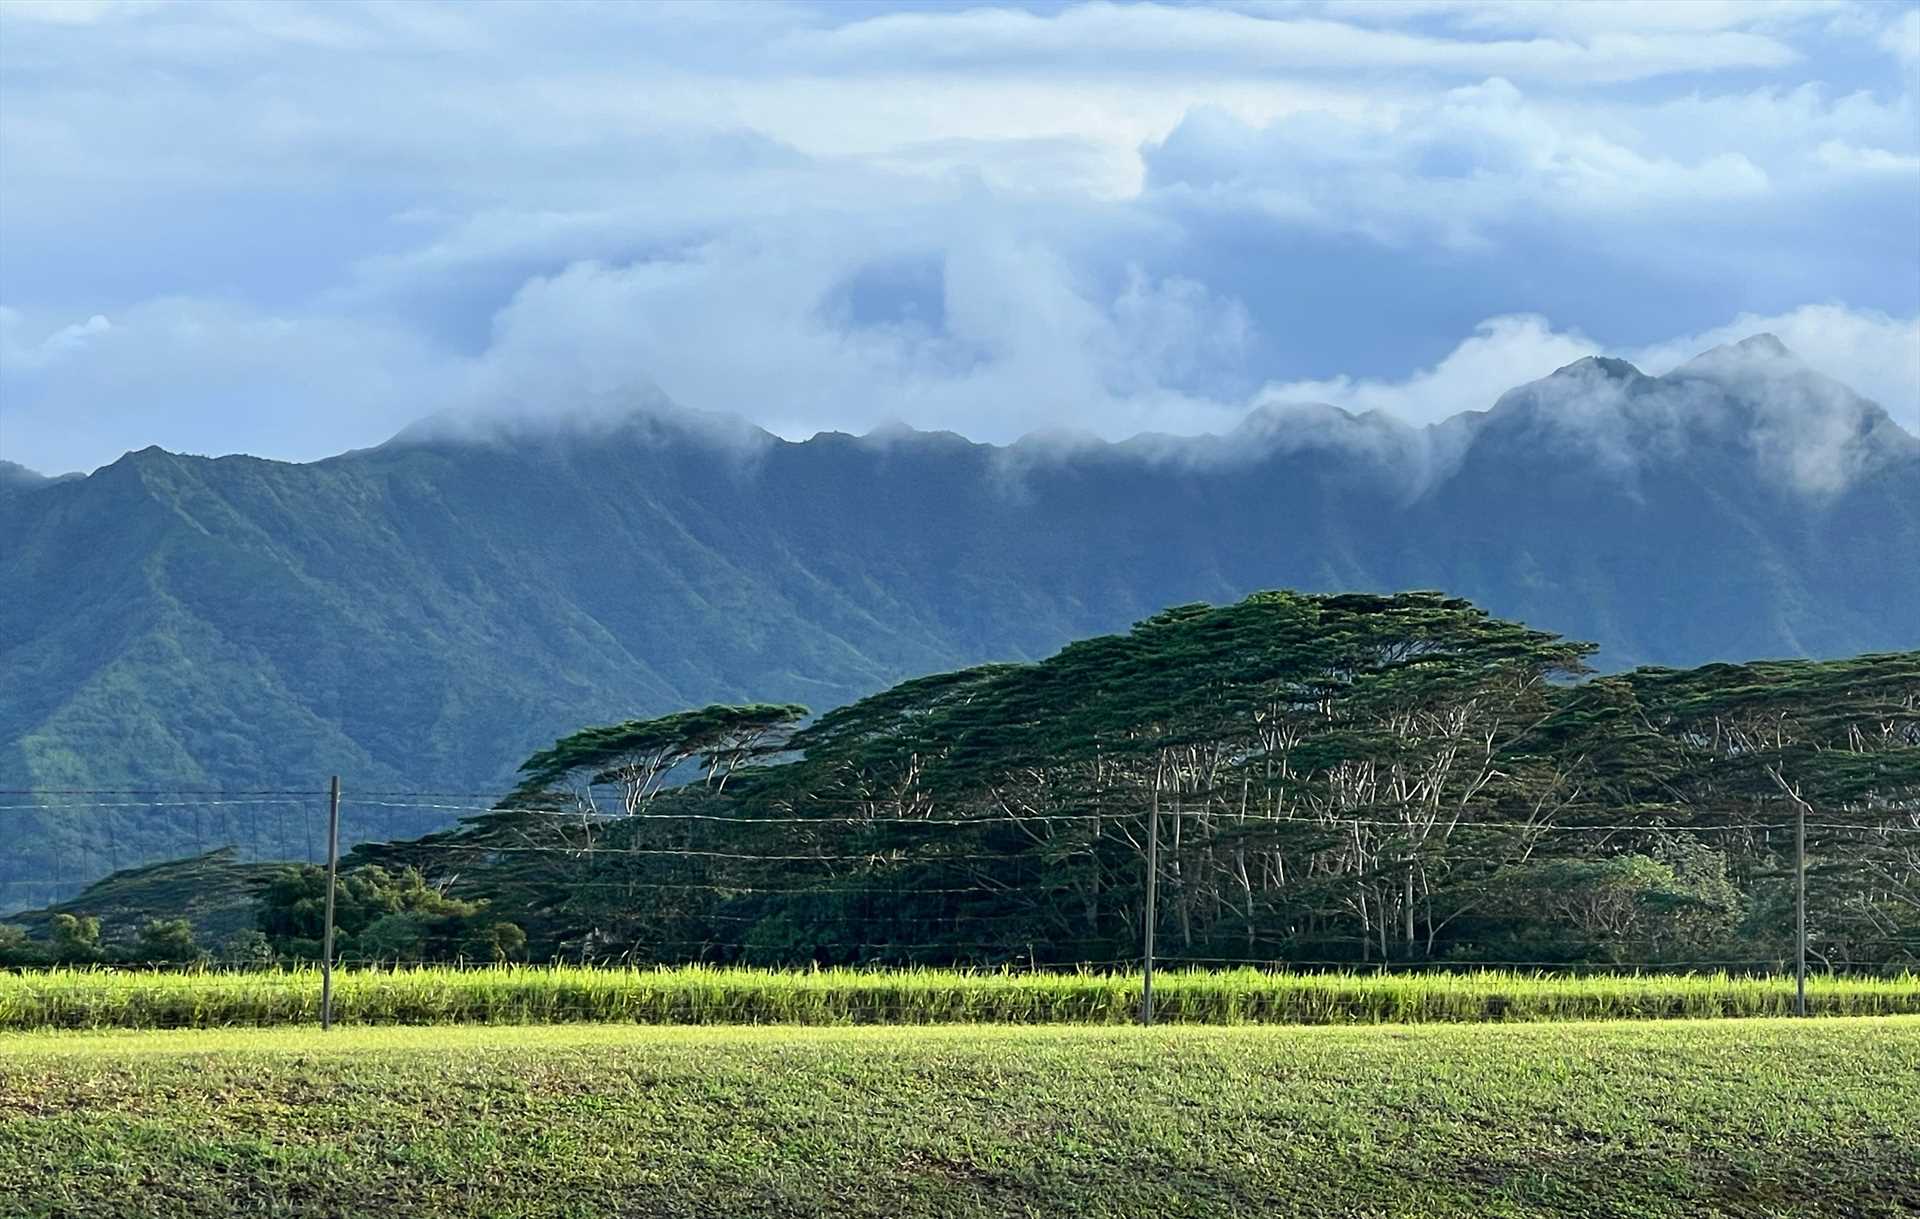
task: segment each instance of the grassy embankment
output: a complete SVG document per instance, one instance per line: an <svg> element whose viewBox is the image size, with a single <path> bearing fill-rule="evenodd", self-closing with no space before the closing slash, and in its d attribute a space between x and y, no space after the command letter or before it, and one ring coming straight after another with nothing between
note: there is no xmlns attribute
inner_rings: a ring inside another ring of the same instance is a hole
<svg viewBox="0 0 1920 1219"><path fill-rule="evenodd" d="M743 969L626 970L570 967L462 970L432 967L397 971L343 971L336 976L336 1016L344 1024L542 1023L608 1021L666 1024L1060 1023L1121 1024L1136 1018L1141 982L1136 974L987 974L937 970L780 972ZM1577 976L1503 973L1287 974L1245 970L1164 972L1155 979L1158 1016L1165 1023L1403 1023L1453 1021L1770 1016L1792 1012L1791 979L1699 975ZM272 1026L317 1022L320 986L317 970L242 974L61 971L0 974L0 1029ZM1920 975L1889 978L1813 978L1809 986L1810 1010L1817 1015L1920 1014Z"/></svg>
<svg viewBox="0 0 1920 1219"><path fill-rule="evenodd" d="M1402 1027L1398 1028L1051 1028L669 1029L622 1026L0 1034L0 1214L40 1217L432 1214L459 1217L755 1215L940 1216L1898 1216L1920 1209L1920 1018Z"/></svg>

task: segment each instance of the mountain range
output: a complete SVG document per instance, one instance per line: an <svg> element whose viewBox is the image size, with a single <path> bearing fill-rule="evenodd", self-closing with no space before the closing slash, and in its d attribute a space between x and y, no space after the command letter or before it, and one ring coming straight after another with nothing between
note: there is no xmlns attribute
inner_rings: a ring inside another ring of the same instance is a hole
<svg viewBox="0 0 1920 1219"><path fill-rule="evenodd" d="M1038 658L1076 637L1115 630L1172 603L1233 600L1254 589L1445 589L1502 616L1599 644L1601 668L1913 648L1920 637L1920 443L1876 405L1804 365L1770 336L1755 336L1654 378L1619 360L1585 359L1507 393L1489 408L1425 427L1318 406L1262 407L1228 435L1121 440L1040 434L1001 447L900 427L787 442L735 420L664 408L541 419L428 420L380 446L306 464L140 450L83 477L48 478L0 464L0 787L47 795L68 790L311 789L338 772L357 790L490 790L531 750L580 725L716 701L797 701L821 710L910 676L990 659ZM80 815L22 809L0 847L0 883L72 885L115 867L222 844L162 813Z"/></svg>

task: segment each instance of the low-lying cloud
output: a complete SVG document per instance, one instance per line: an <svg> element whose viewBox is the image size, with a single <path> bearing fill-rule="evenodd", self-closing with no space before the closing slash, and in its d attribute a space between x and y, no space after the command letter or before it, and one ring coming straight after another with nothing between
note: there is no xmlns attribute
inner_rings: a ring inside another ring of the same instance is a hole
<svg viewBox="0 0 1920 1219"><path fill-rule="evenodd" d="M1800 359L1879 405L1909 430L1920 434L1920 316L1901 319L1835 305L1812 305L1774 316L1744 314L1718 327L1644 346L1610 345L1572 330L1556 330L1549 319L1536 315L1511 315L1489 319L1437 363L1398 380L1340 378L1267 384L1257 396L1261 404L1326 403L1357 414L1376 410L1413 423L1433 423L1463 412L1486 410L1506 390L1585 357L1605 355L1625 359L1652 376L1669 372L1704 352L1763 333L1775 335Z"/></svg>
<svg viewBox="0 0 1920 1219"><path fill-rule="evenodd" d="M448 412L531 420L614 413L666 399L795 435L900 421L1002 442L1039 430L1099 435L1230 433L1256 408L1264 429L1340 425L1290 409L1305 401L1422 424L1490 406L1501 392L1589 353L1615 353L1659 372L1714 344L1764 329L1919 429L1919 127L1910 44L1920 9L1849 3L1673 6L1248 2L1225 7L1111 5L896 12L768 6L584 6L558 22L527 6L0 5L0 155L9 169L0 236L0 455L48 470L93 467L141 444L301 459L378 442L422 416Z"/></svg>

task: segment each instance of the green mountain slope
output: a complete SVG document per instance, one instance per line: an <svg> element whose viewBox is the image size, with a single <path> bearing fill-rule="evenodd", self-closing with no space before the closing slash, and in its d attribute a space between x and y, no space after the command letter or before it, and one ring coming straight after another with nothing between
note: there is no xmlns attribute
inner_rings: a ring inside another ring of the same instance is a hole
<svg viewBox="0 0 1920 1219"><path fill-rule="evenodd" d="M123 945L134 940L143 924L152 919L187 918L203 945L216 945L235 933L255 927L260 891L282 865L240 861L236 848L222 848L200 855L116 872L87 886L69 902L44 909L17 913L8 920L44 941L53 917L64 913L100 919L103 945Z"/></svg>
<svg viewBox="0 0 1920 1219"><path fill-rule="evenodd" d="M996 449L946 434L823 435L799 444L689 416L656 415L462 437L420 428L384 446L307 465L138 451L86 478L0 485L0 787L41 793L0 803L50 803L65 789L313 789L340 772L353 790L486 790L531 749L578 725L724 700L798 701L822 709L908 676L993 658L1030 658L1182 601L1234 599L1255 588L1447 589L1504 616L1600 644L1602 666L1904 649L1920 640L1920 446L1878 409L1782 356L1734 350L1657 379L1613 362L1585 361L1507 395L1493 410L1422 430L1323 408L1258 414L1230 437L1067 446L1034 440ZM291 831L240 807L0 811L0 909L38 904L110 869L233 843L263 854L305 853L316 806L275 809ZM357 809L348 838L428 830Z"/></svg>

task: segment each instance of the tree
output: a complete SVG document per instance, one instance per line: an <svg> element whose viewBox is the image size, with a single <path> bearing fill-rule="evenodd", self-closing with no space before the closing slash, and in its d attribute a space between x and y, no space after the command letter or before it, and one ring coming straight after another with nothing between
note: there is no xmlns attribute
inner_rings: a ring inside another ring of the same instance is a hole
<svg viewBox="0 0 1920 1219"><path fill-rule="evenodd" d="M593 788L607 784L619 788L622 812L634 815L662 790L669 776L684 764L698 759L704 783L722 792L739 768L777 751L808 710L797 704L753 704L734 706L717 704L666 716L583 729L530 756L519 769L525 777L514 798L522 803L544 799L557 790L570 794L583 808L594 810Z"/></svg>
<svg viewBox="0 0 1920 1219"><path fill-rule="evenodd" d="M523 959L528 939L524 930L514 923L501 921L472 933L465 946L469 955L482 959L490 959L497 964Z"/></svg>
<svg viewBox="0 0 1920 1219"><path fill-rule="evenodd" d="M204 960L207 954L196 945L193 925L185 918L148 920L139 930L133 957L138 961L184 964Z"/></svg>
<svg viewBox="0 0 1920 1219"><path fill-rule="evenodd" d="M432 923L428 917L416 912L397 912L382 915L358 932L353 942L359 954L377 961L397 963L410 963L422 960L432 931Z"/></svg>
<svg viewBox="0 0 1920 1219"><path fill-rule="evenodd" d="M1809 949L1815 960L1831 963L1920 954L1920 873L1920 653L1888 653L1831 661L1781 661L1710 665L1691 670L1648 669L1629 675L1646 721L1680 760L1666 784L1681 801L1731 825L1749 824L1747 881L1765 909L1788 908L1795 819L1808 821Z"/></svg>
<svg viewBox="0 0 1920 1219"><path fill-rule="evenodd" d="M104 955L100 945L100 922L97 917L64 913L54 914L49 924L55 959L63 963L82 963L100 960Z"/></svg>
<svg viewBox="0 0 1920 1219"><path fill-rule="evenodd" d="M489 902L456 898L428 881L419 870L409 867L394 871L375 865L352 866L339 874L335 898L336 951L343 956L363 956L386 961L451 960L477 939L487 945L498 922L489 915ZM259 923L272 949L283 955L311 959L320 955L324 929L325 870L311 864L284 868L263 887Z"/></svg>
<svg viewBox="0 0 1920 1219"><path fill-rule="evenodd" d="M217 958L222 965L239 968L267 966L273 964L277 956L273 946L264 933L256 929L246 928L235 932L222 940L217 949Z"/></svg>
<svg viewBox="0 0 1920 1219"><path fill-rule="evenodd" d="M1165 955L1200 959L1618 961L1779 960L1792 811L1810 811L1816 954L1836 963L1920 958L1920 653L1589 676L1590 646L1498 619L1442 593L1318 596L1270 591L1229 606L1181 605L1033 664L994 664L910 680L798 726L797 706L712 707L579 731L526 760L523 784L487 814L416 842L360 847L354 859L386 869L384 887L347 881L340 925L360 935L381 917L432 909L392 895L396 885L474 906L459 937L398 918L364 941L401 953L654 961L1062 963L1130 958L1144 932L1147 842L1159 829L1158 940ZM281 907L317 928L317 880ZM527 938L518 950L483 929L506 915ZM599 814L594 788L618 787L618 811Z"/></svg>
<svg viewBox="0 0 1920 1219"><path fill-rule="evenodd" d="M11 924L0 924L0 966L15 967L43 965L49 963L50 958L45 948L31 939L26 928Z"/></svg>

